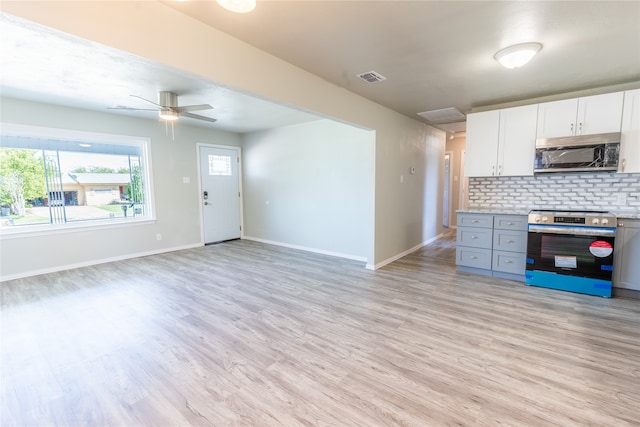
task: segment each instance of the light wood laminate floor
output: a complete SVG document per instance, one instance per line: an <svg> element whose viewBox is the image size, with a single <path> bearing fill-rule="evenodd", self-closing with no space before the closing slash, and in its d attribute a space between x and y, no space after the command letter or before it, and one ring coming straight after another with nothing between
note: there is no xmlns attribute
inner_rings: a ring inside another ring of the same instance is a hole
<svg viewBox="0 0 640 427"><path fill-rule="evenodd" d="M365 269L361 263L247 241L238 241L1 283L1 426L417 426L619 426L640 425L640 301L616 298L608 299L531 287L509 281L455 272L453 240L448 237L374 272Z"/></svg>

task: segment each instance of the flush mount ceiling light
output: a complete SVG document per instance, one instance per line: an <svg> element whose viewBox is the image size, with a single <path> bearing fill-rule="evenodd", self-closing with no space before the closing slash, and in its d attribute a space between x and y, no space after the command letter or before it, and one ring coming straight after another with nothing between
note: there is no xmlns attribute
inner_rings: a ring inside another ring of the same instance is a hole
<svg viewBox="0 0 640 427"><path fill-rule="evenodd" d="M507 68L511 69L521 67L530 61L542 48L542 44L534 42L529 43L525 43L509 46L497 52L494 57L500 64Z"/></svg>
<svg viewBox="0 0 640 427"><path fill-rule="evenodd" d="M246 13L250 12L255 9L256 5L256 0L216 0L216 2L224 8L230 11L238 13Z"/></svg>

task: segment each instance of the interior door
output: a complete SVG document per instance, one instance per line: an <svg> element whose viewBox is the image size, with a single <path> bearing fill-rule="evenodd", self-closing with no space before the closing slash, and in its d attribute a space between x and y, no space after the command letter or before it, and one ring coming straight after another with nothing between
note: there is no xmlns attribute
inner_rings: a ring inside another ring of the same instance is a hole
<svg viewBox="0 0 640 427"><path fill-rule="evenodd" d="M200 156L201 194L204 242L206 244L241 238L240 209L239 158L239 148L224 148L208 146L200 146L199 158Z"/></svg>
<svg viewBox="0 0 640 427"><path fill-rule="evenodd" d="M451 152L446 152L444 160L444 178L443 201L443 227L450 227L450 197L451 187L450 183L451 177Z"/></svg>

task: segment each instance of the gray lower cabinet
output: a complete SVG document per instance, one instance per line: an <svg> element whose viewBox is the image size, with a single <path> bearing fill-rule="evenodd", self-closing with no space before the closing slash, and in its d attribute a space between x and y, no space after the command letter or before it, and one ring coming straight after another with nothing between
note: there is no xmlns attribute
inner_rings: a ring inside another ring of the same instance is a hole
<svg viewBox="0 0 640 427"><path fill-rule="evenodd" d="M476 226L470 227L463 226L457 228L457 236L456 255L458 264L465 265L472 268L485 269L491 269L492 229L486 218L479 217L470 219L457 217L459 222L467 220Z"/></svg>
<svg viewBox="0 0 640 427"><path fill-rule="evenodd" d="M614 261L614 275L613 279L614 295L638 297L640 293L640 220L626 219L619 219L616 235Z"/></svg>
<svg viewBox="0 0 640 427"><path fill-rule="evenodd" d="M493 225L493 215L481 214L458 213L457 218L456 245L456 263L459 269L475 272L482 274L491 271L492 255Z"/></svg>
<svg viewBox="0 0 640 427"><path fill-rule="evenodd" d="M474 273L506 278L514 280L524 281L527 237L527 215L513 215L466 213L458 213L456 251L456 263L459 270Z"/></svg>

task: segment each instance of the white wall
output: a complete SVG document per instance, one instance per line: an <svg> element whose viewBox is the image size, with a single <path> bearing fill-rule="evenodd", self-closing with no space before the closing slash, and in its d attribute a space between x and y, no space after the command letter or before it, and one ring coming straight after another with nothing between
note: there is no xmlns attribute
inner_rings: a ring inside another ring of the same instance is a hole
<svg viewBox="0 0 640 427"><path fill-rule="evenodd" d="M374 181L374 156L375 136L372 132L328 120L319 121L247 134L243 138L244 232L245 237L288 245L365 260L372 240Z"/></svg>
<svg viewBox="0 0 640 427"><path fill-rule="evenodd" d="M3 11L86 39L129 52L166 65L205 77L222 84L261 96L374 130L376 134L374 242L367 252L368 263L379 265L412 248L419 242L437 235L441 222L441 192L439 188L441 157L427 162L426 156L443 149L445 135L418 121L399 114L330 83L163 5L159 2L119 2L107 1L73 2L58 1L36 2L4 1ZM399 174L405 173L410 164L425 169L413 178L417 184L405 185L399 183ZM167 28L171 28L171 36L167 37Z"/></svg>
<svg viewBox="0 0 640 427"><path fill-rule="evenodd" d="M0 240L0 273L4 279L21 276L35 272L51 271L73 266L92 264L105 260L129 257L138 254L167 251L173 249L201 245L200 201L198 187L196 142L240 146L241 139L237 134L190 126L180 123L175 126L175 140L165 134L165 125L155 120L136 119L114 114L81 110L7 98L1 98L0 122L5 123L144 137L151 138L151 155L156 215L156 222L151 224L49 235L5 239ZM190 177L190 184L182 183L185 176ZM156 240L156 234L162 234L162 241Z"/></svg>
<svg viewBox="0 0 640 427"><path fill-rule="evenodd" d="M420 246L442 232L442 179L444 164L445 133L430 127L422 125L408 118L400 119L394 118L383 125L377 133L376 158L376 194L375 223L376 253L375 266L379 267ZM415 173L411 174L411 167L415 167ZM388 143L379 143L386 140L393 141Z"/></svg>

